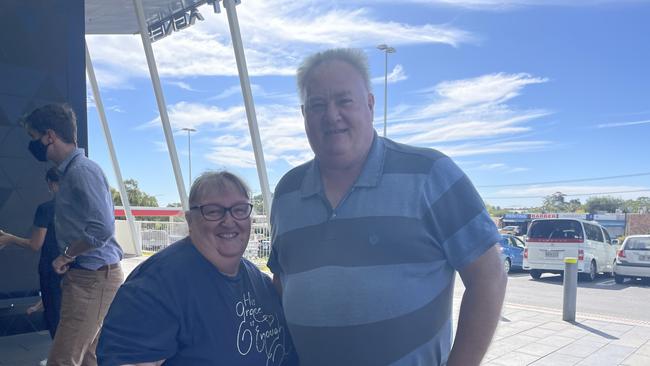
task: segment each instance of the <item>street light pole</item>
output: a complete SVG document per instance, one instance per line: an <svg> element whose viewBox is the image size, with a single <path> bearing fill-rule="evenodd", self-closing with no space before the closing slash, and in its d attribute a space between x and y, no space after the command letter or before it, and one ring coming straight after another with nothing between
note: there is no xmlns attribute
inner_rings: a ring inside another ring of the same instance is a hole
<svg viewBox="0 0 650 366"><path fill-rule="evenodd" d="M187 131L188 139L188 171L189 175L188 180L188 192L191 188L192 177L191 164L191 132L196 132L197 130L193 128L182 128L183 131Z"/></svg>
<svg viewBox="0 0 650 366"><path fill-rule="evenodd" d="M384 87L385 85L384 96L384 132L383 136L386 137L387 133L387 77L388 69L387 65L388 59L388 53L395 53L396 49L385 44L381 44L376 47L385 53L385 80Z"/></svg>

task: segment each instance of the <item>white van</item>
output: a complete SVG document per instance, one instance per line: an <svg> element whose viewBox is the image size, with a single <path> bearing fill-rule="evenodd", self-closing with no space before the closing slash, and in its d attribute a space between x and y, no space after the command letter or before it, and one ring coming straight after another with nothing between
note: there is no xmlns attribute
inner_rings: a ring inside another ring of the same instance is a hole
<svg viewBox="0 0 650 366"><path fill-rule="evenodd" d="M595 222L576 219L540 219L532 221L528 230L523 262L523 269L528 270L533 279L539 279L543 273L550 273L563 274L565 257L573 257L578 258L578 270L580 277L589 281L593 281L598 273L613 274L616 257L617 246L613 244L608 232L602 226Z"/></svg>

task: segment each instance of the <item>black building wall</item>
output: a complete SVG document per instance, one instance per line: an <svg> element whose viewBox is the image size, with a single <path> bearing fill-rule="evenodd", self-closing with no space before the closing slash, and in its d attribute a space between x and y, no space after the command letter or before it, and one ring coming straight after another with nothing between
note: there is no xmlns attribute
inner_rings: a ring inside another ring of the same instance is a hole
<svg viewBox="0 0 650 366"><path fill-rule="evenodd" d="M0 229L25 237L29 237L34 213L38 204L50 199L43 176L51 164L37 162L27 150L29 138L24 129L16 122L19 118L39 106L54 102L66 102L74 108L78 117L78 140L81 147L87 147L84 33L84 0L1 0L0 5L0 121ZM37 271L38 253L12 245L0 250L0 302L0 336L24 331L24 322L5 319L13 312L23 311L17 307L13 310L5 308L10 299L37 294L39 288Z"/></svg>

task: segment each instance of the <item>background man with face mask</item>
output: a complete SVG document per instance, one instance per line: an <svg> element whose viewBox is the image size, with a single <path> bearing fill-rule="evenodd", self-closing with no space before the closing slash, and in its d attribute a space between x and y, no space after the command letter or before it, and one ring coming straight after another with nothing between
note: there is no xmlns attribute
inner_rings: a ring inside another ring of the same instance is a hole
<svg viewBox="0 0 650 366"><path fill-rule="evenodd" d="M120 266L122 251L114 236L114 216L112 199L107 181L100 167L94 162L85 157L83 149L76 147L76 115L68 105L52 104L38 108L25 117L23 123L32 140L29 144L29 150L38 161L51 161L56 165L61 178L55 201L55 228L60 254L52 263L54 270L64 276L62 283L62 297L60 321L48 359L48 365L97 365L95 350L101 324L111 302L123 280L123 273Z"/></svg>

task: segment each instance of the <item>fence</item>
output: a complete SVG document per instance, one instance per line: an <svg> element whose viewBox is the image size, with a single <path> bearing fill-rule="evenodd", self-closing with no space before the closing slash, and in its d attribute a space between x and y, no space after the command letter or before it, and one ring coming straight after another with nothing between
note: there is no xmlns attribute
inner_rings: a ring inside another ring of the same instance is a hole
<svg viewBox="0 0 650 366"><path fill-rule="evenodd" d="M180 240L188 235L188 228L186 222L136 221L136 229L138 232L141 240L143 253L148 254L153 254L165 248L176 241ZM244 257L252 261L259 262L260 259L265 259L269 256L271 247L270 240L270 228L266 216L260 215L252 216L251 232L248 245L244 254Z"/></svg>

